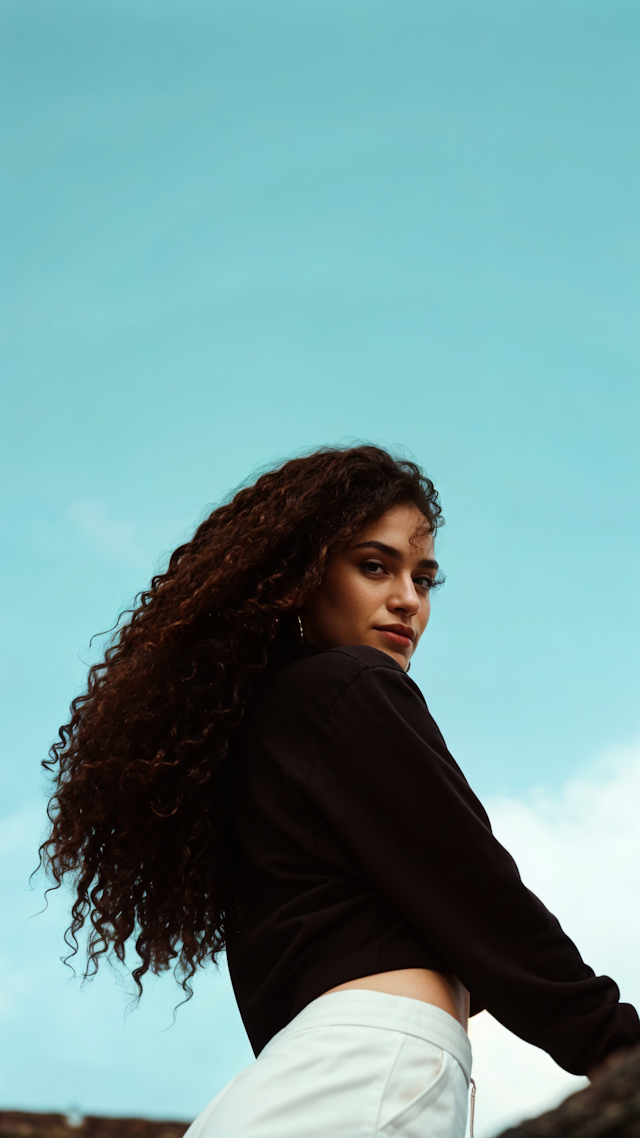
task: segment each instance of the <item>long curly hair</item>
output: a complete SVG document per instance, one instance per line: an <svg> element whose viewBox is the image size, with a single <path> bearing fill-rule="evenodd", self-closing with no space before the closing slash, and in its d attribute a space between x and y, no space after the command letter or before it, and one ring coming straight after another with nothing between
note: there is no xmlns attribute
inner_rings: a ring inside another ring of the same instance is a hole
<svg viewBox="0 0 640 1138"><path fill-rule="evenodd" d="M432 533L443 521L435 487L415 463L396 458L380 447L365 445L348 448L324 448L271 469L215 510L198 527L192 538L172 553L166 571L156 576L119 621L102 661L89 668L86 690L71 702L70 715L43 765L54 775L55 789L48 807L51 830L39 853L56 889L69 877L75 891L66 938L72 958L79 949L78 935L86 924L87 958L84 977L93 976L105 954L124 963L126 948L135 947L139 963L131 972L140 996L144 974L172 968L188 999L195 970L225 950L225 917L230 898L225 785L230 743L249 706L264 668L294 635L295 610L302 598L321 585L331 558L366 525L396 505L410 503L420 508Z"/></svg>

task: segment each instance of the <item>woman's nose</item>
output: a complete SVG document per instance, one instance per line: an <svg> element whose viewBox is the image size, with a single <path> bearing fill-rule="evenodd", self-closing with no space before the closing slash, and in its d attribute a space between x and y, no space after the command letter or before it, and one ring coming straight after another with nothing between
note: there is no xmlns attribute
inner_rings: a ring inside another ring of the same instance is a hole
<svg viewBox="0 0 640 1138"><path fill-rule="evenodd" d="M409 579L408 581L398 582L388 602L389 607L393 609L400 609L410 614L417 612L420 606L420 601L413 580Z"/></svg>

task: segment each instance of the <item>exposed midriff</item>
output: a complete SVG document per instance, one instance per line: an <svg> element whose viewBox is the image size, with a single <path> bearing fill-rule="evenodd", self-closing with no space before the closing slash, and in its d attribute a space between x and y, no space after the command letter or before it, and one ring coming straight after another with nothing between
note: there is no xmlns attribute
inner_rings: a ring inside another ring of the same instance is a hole
<svg viewBox="0 0 640 1138"><path fill-rule="evenodd" d="M379 973L344 982L326 991L323 995L344 990L355 989L371 990L416 999L435 1006L448 1013L458 1021L466 1031L468 1027L469 1009L469 993L462 983L454 975L423 968L409 968Z"/></svg>

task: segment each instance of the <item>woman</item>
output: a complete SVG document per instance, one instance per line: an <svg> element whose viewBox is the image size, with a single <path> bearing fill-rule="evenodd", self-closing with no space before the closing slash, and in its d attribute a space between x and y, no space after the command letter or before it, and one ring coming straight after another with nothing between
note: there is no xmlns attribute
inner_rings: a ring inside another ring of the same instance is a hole
<svg viewBox="0 0 640 1138"><path fill-rule="evenodd" d="M131 941L140 957L134 979L174 966L188 996L195 968L226 950L234 990L257 1060L220 1094L191 1127L191 1138L373 1138L463 1138L472 1058L466 1030L468 1016L485 1007L514 1033L549 1052L568 1072L589 1073L640 1038L639 1017L608 977L596 977L550 913L523 885L511 858L492 836L487 816L451 756L408 669L426 625L438 572L433 545L441 517L436 490L419 468L370 445L350 449L324 449L265 474L209 516L151 584L90 677L48 762L58 766L50 836L42 850L56 882L75 874L71 943L89 920L89 972L112 950L121 962Z"/></svg>

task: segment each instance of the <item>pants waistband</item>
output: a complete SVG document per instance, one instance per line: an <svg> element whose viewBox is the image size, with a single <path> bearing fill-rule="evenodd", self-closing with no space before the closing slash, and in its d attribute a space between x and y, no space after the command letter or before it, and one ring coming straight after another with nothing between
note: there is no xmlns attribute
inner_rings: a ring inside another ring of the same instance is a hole
<svg viewBox="0 0 640 1138"><path fill-rule="evenodd" d="M262 1051L262 1057L278 1039L315 1026L340 1025L361 1026L396 1031L415 1036L446 1050L457 1060L469 1084L472 1059L471 1045L467 1034L457 1020L440 1008L416 999L361 989L352 989L321 996L312 1001L284 1028L273 1037Z"/></svg>

